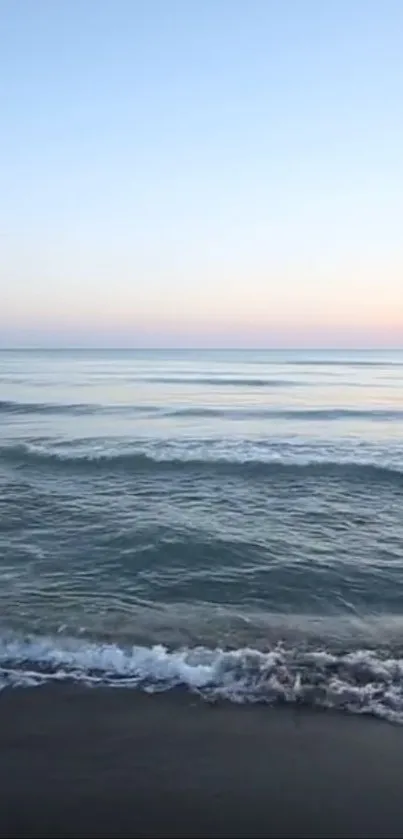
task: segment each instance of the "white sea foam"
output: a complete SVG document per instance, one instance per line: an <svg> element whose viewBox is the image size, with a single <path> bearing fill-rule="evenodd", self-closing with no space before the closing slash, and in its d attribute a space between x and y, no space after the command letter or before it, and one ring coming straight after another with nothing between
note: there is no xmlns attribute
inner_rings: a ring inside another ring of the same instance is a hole
<svg viewBox="0 0 403 839"><path fill-rule="evenodd" d="M54 681L70 680L87 684L138 688L151 692L183 687L210 700L223 699L240 703L252 702L302 704L314 707L336 708L360 714L370 714L403 724L403 659L369 650L358 650L341 654L323 650L308 650L278 646L268 651L245 648L232 651L199 647L191 649L170 650L163 646L123 648L113 644L101 644L73 639L30 638L25 640L16 638L0 640L0 687L37 686Z"/></svg>

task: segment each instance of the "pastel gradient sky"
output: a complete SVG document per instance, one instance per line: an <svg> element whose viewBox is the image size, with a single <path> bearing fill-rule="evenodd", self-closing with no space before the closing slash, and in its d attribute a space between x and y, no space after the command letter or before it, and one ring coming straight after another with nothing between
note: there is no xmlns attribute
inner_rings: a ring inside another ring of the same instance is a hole
<svg viewBox="0 0 403 839"><path fill-rule="evenodd" d="M399 0L117 0L0 0L0 345L39 346L403 346L403 3Z"/></svg>

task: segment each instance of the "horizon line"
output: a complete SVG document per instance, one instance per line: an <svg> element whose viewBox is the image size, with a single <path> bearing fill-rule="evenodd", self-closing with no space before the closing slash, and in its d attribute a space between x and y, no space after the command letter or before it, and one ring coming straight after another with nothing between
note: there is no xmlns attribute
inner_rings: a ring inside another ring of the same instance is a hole
<svg viewBox="0 0 403 839"><path fill-rule="evenodd" d="M57 345L43 346L0 346L0 352L27 352L31 351L48 352L58 351L63 352L116 352L120 351L133 352L222 352L288 352L293 351L316 352L350 352L354 351L361 352L403 352L403 346L388 346L382 345L370 346L366 345L358 346L296 346L264 346L260 347L246 346L163 346L159 347L147 346L78 346L74 345L64 346Z"/></svg>

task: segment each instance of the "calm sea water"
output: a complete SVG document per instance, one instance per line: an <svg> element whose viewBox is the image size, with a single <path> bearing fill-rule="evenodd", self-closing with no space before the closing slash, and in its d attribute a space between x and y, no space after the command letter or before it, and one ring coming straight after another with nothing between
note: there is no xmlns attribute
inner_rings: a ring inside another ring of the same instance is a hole
<svg viewBox="0 0 403 839"><path fill-rule="evenodd" d="M403 721L403 352L320 352L4 351L0 353L0 681L2 685L40 684L50 679L71 679L163 690L181 684L208 697L224 696L234 700L303 702L342 707Z"/></svg>

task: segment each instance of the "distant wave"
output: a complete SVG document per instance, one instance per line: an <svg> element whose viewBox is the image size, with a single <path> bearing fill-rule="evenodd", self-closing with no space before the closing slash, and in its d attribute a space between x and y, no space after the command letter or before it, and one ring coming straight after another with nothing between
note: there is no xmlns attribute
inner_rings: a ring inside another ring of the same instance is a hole
<svg viewBox="0 0 403 839"><path fill-rule="evenodd" d="M209 700L224 699L239 703L293 704L342 710L358 714L368 714L403 724L403 659L381 651L361 649L340 653L319 649L287 648L279 645L267 651L248 648L229 650L200 647L170 650L163 646L135 646L126 648L111 644L102 644L58 637L59 638L0 639L0 687L38 686L54 681L74 681L96 686L106 685L142 689L149 692L170 690L180 686Z"/></svg>
<svg viewBox="0 0 403 839"><path fill-rule="evenodd" d="M259 419L293 421L332 421L354 419L377 421L403 421L403 410L377 409L357 409L341 408L319 409L279 409L267 407L256 407L228 408L196 406L184 407L165 407L156 405L112 404L107 405L86 403L43 403L8 401L0 401L0 414L12 414L16 415L33 414L88 414L92 415L100 413L121 414L138 414L164 418L168 417L189 418L223 419L232 420Z"/></svg>
<svg viewBox="0 0 403 839"><path fill-rule="evenodd" d="M136 377L132 380L136 382L167 384L196 385L224 387L238 387L243 388L256 387L263 388L292 386L299 383L289 379L269 378L243 377L219 376L193 376L179 375L177 376L143 376Z"/></svg>
<svg viewBox="0 0 403 839"><path fill-rule="evenodd" d="M31 413L40 414L54 414L70 412L75 413L94 413L99 410L98 406L84 403L72 404L23 402L2 400L0 403L0 414L27 414Z"/></svg>
<svg viewBox="0 0 403 839"><path fill-rule="evenodd" d="M94 403L51 403L29 402L7 401L0 401L0 414L12 414L16 415L33 414L58 414L93 415L101 413L109 413L113 414L122 413L153 414L161 413L162 409L158 406L149 405L121 404L108 404L106 405Z"/></svg>
<svg viewBox="0 0 403 839"><path fill-rule="evenodd" d="M403 366L403 361L390 360L348 359L329 359L323 358L319 359L309 358L301 358L297 359L290 359L280 362L291 366L305 366L309 367L314 366L321 366L354 367L359 368L364 367L375 368L380 367L399 368Z"/></svg>
<svg viewBox="0 0 403 839"><path fill-rule="evenodd" d="M285 476L289 479L316 477L332 478L340 480L381 482L390 481L403 483L403 467L366 462L330 459L322 457L314 458L307 456L298 459L289 457L273 456L262 454L261 458L243 455L241 449L238 457L233 449L227 452L212 451L202 457L197 454L197 449L172 452L168 449L155 450L151 452L137 450L125 451L97 449L83 450L47 448L39 444L22 443L0 447L0 461L19 467L44 466L89 470L123 471L135 474L154 474L179 471L206 476L217 474L273 479Z"/></svg>
<svg viewBox="0 0 403 839"><path fill-rule="evenodd" d="M356 419L386 421L403 420L403 410L373 409L345 409L341 408L327 409L280 409L260 407L252 408L230 408L191 407L187 408L175 408L163 410L164 416L220 418L235 419L244 419L253 418L290 420L329 421Z"/></svg>

